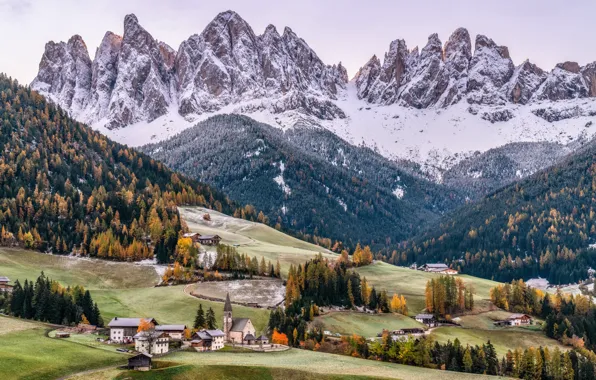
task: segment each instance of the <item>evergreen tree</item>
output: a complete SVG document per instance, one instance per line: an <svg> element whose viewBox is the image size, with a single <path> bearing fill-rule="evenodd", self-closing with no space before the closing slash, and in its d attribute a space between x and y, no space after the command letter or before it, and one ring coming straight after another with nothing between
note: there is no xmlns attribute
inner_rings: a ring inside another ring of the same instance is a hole
<svg viewBox="0 0 596 380"><path fill-rule="evenodd" d="M202 304L199 304L199 305L196 316L194 322L194 328L197 329L205 328L206 324L207 324L202 306Z"/></svg>
<svg viewBox="0 0 596 380"><path fill-rule="evenodd" d="M207 329L212 330L217 329L217 325L216 321L215 314L212 308L210 307L207 312L206 315L206 323Z"/></svg>

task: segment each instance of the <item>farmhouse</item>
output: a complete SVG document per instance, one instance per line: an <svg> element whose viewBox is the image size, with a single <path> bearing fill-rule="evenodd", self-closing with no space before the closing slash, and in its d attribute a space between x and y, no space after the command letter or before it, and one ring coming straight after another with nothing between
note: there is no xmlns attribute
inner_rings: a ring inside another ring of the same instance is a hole
<svg viewBox="0 0 596 380"><path fill-rule="evenodd" d="M219 245L221 238L219 235L202 235L197 238L197 242L198 242L203 245L207 245L210 246L215 245Z"/></svg>
<svg viewBox="0 0 596 380"><path fill-rule="evenodd" d="M13 286L9 284L10 281L8 277L2 276L0 276L0 292L12 292L12 290Z"/></svg>
<svg viewBox="0 0 596 380"><path fill-rule="evenodd" d="M415 320L426 325L430 327L434 327L438 324L433 314L419 314L415 316Z"/></svg>
<svg viewBox="0 0 596 380"><path fill-rule="evenodd" d="M194 242L192 243L197 243L199 238L201 235L201 234L194 232L190 232L192 233L186 233L182 236L185 238L192 238L190 239Z"/></svg>
<svg viewBox="0 0 596 380"><path fill-rule="evenodd" d="M445 264L441 263L437 263L435 264L426 264L422 266L418 267L418 270L428 272L444 274L453 275L459 273L455 270L450 268Z"/></svg>
<svg viewBox="0 0 596 380"><path fill-rule="evenodd" d="M199 351L213 351L218 350L224 347L224 340L225 334L221 330L217 329L215 330L203 330L196 332L191 342L191 346L199 349Z"/></svg>
<svg viewBox="0 0 596 380"><path fill-rule="evenodd" d="M233 318L232 313L232 306L228 292L224 307L224 324L223 322L225 339L228 342L244 344L246 336L251 335L254 342L254 337L256 332L250 319L246 318Z"/></svg>
<svg viewBox="0 0 596 380"><path fill-rule="evenodd" d="M107 326L110 328L110 340L116 342L130 342L133 338L136 333L141 322L141 318L124 318L114 317ZM146 321L151 323L154 325L158 325L157 321L152 318L145 318Z"/></svg>
<svg viewBox="0 0 596 380"><path fill-rule="evenodd" d="M400 341L406 340L411 337L416 338L423 336L425 333L424 329L418 328L402 328L404 329L396 330L392 331L391 336L391 340L395 341L401 340Z"/></svg>
<svg viewBox="0 0 596 380"><path fill-rule="evenodd" d="M144 353L128 358L128 369L138 370L139 371L149 371L152 367L152 355Z"/></svg>
<svg viewBox="0 0 596 380"><path fill-rule="evenodd" d="M495 325L500 326L517 326L532 325L533 321L532 317L526 314L511 314L507 319L499 321L494 322Z"/></svg>
<svg viewBox="0 0 596 380"><path fill-rule="evenodd" d="M186 325L159 325L155 327L156 332L157 331L162 332L168 335L171 339L176 340L183 340L184 338L184 333L186 329Z"/></svg>
<svg viewBox="0 0 596 380"><path fill-rule="evenodd" d="M158 354L166 354L169 350L169 336L165 333L153 330L151 331L142 331L133 336L135 343L135 350L141 353Z"/></svg>

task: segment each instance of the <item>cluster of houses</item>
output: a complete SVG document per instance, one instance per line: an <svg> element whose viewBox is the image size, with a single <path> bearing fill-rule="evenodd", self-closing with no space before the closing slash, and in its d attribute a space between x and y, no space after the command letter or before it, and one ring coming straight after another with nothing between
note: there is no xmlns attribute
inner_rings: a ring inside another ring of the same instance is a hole
<svg viewBox="0 0 596 380"><path fill-rule="evenodd" d="M182 236L186 238L191 238L191 239L194 243L198 243L202 245L212 246L216 246L220 244L222 238L218 235L200 235L202 234L195 232L191 232L193 233L186 233Z"/></svg>
<svg viewBox="0 0 596 380"><path fill-rule="evenodd" d="M10 283L10 279L9 278L4 276L0 276L0 292L12 292L13 286L8 283Z"/></svg>
<svg viewBox="0 0 596 380"><path fill-rule="evenodd" d="M129 359L129 368L142 370L151 369L151 359L153 355L163 355L169 352L171 343L184 341L187 328L184 324L174 325L161 325L153 318L128 318L114 317L108 324L110 332L108 337L111 342L128 344L134 342L136 351L141 353ZM234 318L230 298L228 293L224 307L223 331L218 329L204 329L196 332L190 339L190 346L200 351L213 351L222 349L226 343L245 345L262 345L270 343L268 338L263 335L256 337L256 332L251 320L247 318ZM151 326L148 330L139 331L140 325Z"/></svg>

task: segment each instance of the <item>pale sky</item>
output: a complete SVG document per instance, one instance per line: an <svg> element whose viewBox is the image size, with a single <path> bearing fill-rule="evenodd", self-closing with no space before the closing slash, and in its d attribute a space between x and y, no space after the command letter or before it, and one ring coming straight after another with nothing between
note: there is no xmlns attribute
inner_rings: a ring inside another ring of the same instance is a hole
<svg viewBox="0 0 596 380"><path fill-rule="evenodd" d="M252 0L92 0L0 0L0 70L24 83L30 83L36 74L45 43L50 40L65 41L74 34L80 34L85 40L92 59L96 49L107 29L122 35L124 15L135 12L141 24L157 39L166 42L175 49L192 34L199 33L220 12L230 9L240 14L252 27L256 34L262 34L268 24L274 24L281 34L285 26L289 26L310 45L326 64L342 62L347 69L350 77L374 54L382 58L392 40L399 38L405 39L409 48L425 46L429 34L438 33L443 43L458 26L466 27L474 40L476 34L485 34L499 44L507 46L516 65L527 58L548 71L558 62L569 60L576 61L583 65L596 60L596 41L592 27L596 8L596 0L406 0L369 0L365 1L315 0L286 1Z"/></svg>

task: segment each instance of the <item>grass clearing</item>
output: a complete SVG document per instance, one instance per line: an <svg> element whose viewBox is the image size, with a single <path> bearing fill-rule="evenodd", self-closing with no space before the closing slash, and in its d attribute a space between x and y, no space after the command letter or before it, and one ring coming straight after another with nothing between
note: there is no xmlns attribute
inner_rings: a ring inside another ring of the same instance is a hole
<svg viewBox="0 0 596 380"><path fill-rule="evenodd" d="M179 352L168 356L166 360L182 363L195 364L199 363L206 366L226 364L228 366L255 367L281 368L314 373L321 375L333 375L342 378L349 376L356 376L364 374L375 377L398 379L429 379L456 380L485 378L480 375L469 375L460 373L441 371L411 366L407 366L384 362L360 359L352 357L295 349L282 352L268 353L238 353L214 352L198 357L195 353Z"/></svg>
<svg viewBox="0 0 596 380"><path fill-rule="evenodd" d="M316 320L323 322L325 330L329 330L333 333L339 333L343 335L350 335L354 333L363 336L367 338L374 337L384 329L393 330L404 328L424 328L426 327L413 319L399 314L368 314L353 312L333 312L320 316Z"/></svg>
<svg viewBox="0 0 596 380"><path fill-rule="evenodd" d="M216 234L222 237L222 243L235 246L239 252L259 258L264 257L274 263L279 258L282 272L287 273L291 264L297 265L302 264L320 253L326 257L333 258L338 257L334 253L322 247L292 237L263 224L248 221L231 217L213 210L197 207L179 207L181 217L185 220L191 231L203 234ZM202 216L206 213L210 213L211 221L205 221Z"/></svg>
<svg viewBox="0 0 596 380"><path fill-rule="evenodd" d="M449 340L453 342L457 337L463 345L478 345L480 346L490 340L495 347L499 357L503 356L510 349L536 347L543 346L553 347L557 346L563 350L567 349L557 341L549 338L539 331L534 331L525 328L511 327L506 327L495 330L490 330L474 329L454 327L440 327L435 329L431 332L430 336L441 343L445 343Z"/></svg>
<svg viewBox="0 0 596 380"><path fill-rule="evenodd" d="M50 338L45 335L48 328L41 324L35 323L29 323L31 328L15 332L0 335L0 379L52 379L86 370L120 364L125 364L126 356L117 353L113 353L58 339ZM0 317L0 326L10 322L10 318Z"/></svg>
<svg viewBox="0 0 596 380"><path fill-rule="evenodd" d="M16 318L8 317L0 317L0 335L5 334L11 333L19 331L31 329L39 327L37 323L24 320Z"/></svg>
<svg viewBox="0 0 596 380"><path fill-rule="evenodd" d="M13 282L18 279L22 284L25 279L36 281L42 270L48 277L65 285L83 285L88 289L140 288L154 286L159 280L155 269L149 266L95 259L78 259L65 256L44 254L37 252L20 249L0 248L0 275L7 276Z"/></svg>
<svg viewBox="0 0 596 380"><path fill-rule="evenodd" d="M395 292L406 297L410 314L414 315L421 312L425 307L425 287L428 280L439 277L439 274L418 271L381 262L376 262L370 265L355 269L362 277L366 277L368 282L379 290L386 289L390 298ZM473 284L475 291L475 307L480 310L488 309L489 303L489 290L500 283L466 275L461 275L466 284Z"/></svg>

